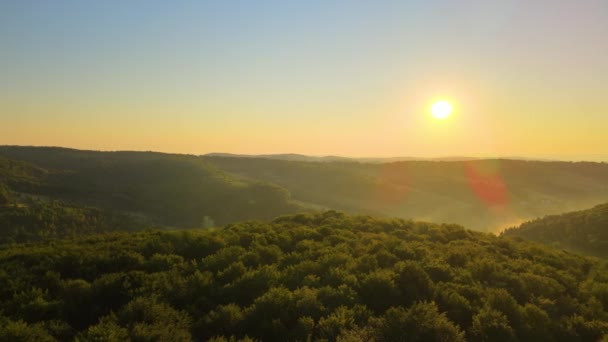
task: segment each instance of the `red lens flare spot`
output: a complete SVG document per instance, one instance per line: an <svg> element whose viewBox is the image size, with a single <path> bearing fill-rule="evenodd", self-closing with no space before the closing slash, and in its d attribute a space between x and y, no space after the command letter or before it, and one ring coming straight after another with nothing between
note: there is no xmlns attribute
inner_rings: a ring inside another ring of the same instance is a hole
<svg viewBox="0 0 608 342"><path fill-rule="evenodd" d="M477 197L487 205L493 207L506 205L508 201L508 194L507 187L500 173L500 167L499 162L493 162L485 161L483 162L470 162L465 165L465 171L467 180L470 187Z"/></svg>

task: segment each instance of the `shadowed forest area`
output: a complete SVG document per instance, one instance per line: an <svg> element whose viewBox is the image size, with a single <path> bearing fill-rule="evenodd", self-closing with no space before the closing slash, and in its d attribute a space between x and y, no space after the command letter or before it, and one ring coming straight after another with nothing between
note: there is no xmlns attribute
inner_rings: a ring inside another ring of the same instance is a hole
<svg viewBox="0 0 608 342"><path fill-rule="evenodd" d="M36 236L62 236L81 232L116 230L121 229L132 230L142 226L177 227L209 227L247 219L271 219L279 215L298 211L300 207L289 200L289 192L275 185L253 181L236 180L197 157L154 153L124 152L109 153L52 148L24 148L0 147L0 198L5 204L0 207L0 227L4 232L1 241L13 238L19 241ZM111 223L119 219L127 222L123 224Z"/></svg>

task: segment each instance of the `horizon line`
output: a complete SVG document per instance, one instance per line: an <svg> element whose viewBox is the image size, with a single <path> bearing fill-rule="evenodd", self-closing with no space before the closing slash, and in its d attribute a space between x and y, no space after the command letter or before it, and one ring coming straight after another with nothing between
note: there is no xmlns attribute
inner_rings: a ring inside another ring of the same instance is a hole
<svg viewBox="0 0 608 342"><path fill-rule="evenodd" d="M495 159L516 160L544 161L549 162L597 162L601 163L608 162L608 154L582 154L548 155L511 154L493 155L471 154L437 155L424 156L418 155L400 155L378 156L359 156L335 154L311 154L296 152L264 153L252 153L220 152L216 151L195 153L190 153L175 151L168 151L148 149L106 149L84 148L56 145L32 145L0 144L0 147L51 148L97 152L142 152L170 154L198 156L217 156L255 158L286 156L295 156L309 158L329 159L331 158L352 160L353 161L362 161L369 160L388 161L392 160L397 161L419 160L436 161L451 161L448 159L455 159L452 161L479 160L490 160Z"/></svg>

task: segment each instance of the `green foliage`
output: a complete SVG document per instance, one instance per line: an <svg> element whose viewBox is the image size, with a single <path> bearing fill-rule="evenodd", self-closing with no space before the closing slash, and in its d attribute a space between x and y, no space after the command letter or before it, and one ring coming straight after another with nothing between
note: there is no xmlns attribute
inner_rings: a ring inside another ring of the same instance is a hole
<svg viewBox="0 0 608 342"><path fill-rule="evenodd" d="M0 341L13 342L28 342L32 341L49 342L57 341L41 324L29 324L21 320L17 321L2 319L0 322Z"/></svg>
<svg viewBox="0 0 608 342"><path fill-rule="evenodd" d="M378 270L366 276L361 281L361 285L358 292L364 304L377 313L383 312L391 306L398 302L400 293L394 280L394 272L387 270Z"/></svg>
<svg viewBox="0 0 608 342"><path fill-rule="evenodd" d="M508 318L501 312L488 307L483 307L473 318L473 323L470 329L470 335L473 341L515 341L515 332L511 326L510 326Z"/></svg>
<svg viewBox="0 0 608 342"><path fill-rule="evenodd" d="M129 333L128 329L122 327L118 324L115 316L111 315L110 316L106 316L100 319L99 323L91 326L84 332L78 336L77 340L81 341L100 342L104 341L111 342L119 342L129 340Z"/></svg>
<svg viewBox="0 0 608 342"><path fill-rule="evenodd" d="M335 340L339 336L342 331L352 329L355 325L355 319L354 312L346 307L342 306L329 315L320 319L318 325L319 333L320 337L330 340Z"/></svg>
<svg viewBox="0 0 608 342"><path fill-rule="evenodd" d="M32 190L40 186L42 181L47 178L48 174L47 170L21 160L7 159L0 156L0 184L4 183L6 185L10 188L14 188L18 192Z"/></svg>
<svg viewBox="0 0 608 342"><path fill-rule="evenodd" d="M553 215L527 222L519 226L505 230L501 235L508 236L520 237L555 247L562 248L579 253L605 258L608 258L608 204L602 204L587 210L566 213L559 215Z"/></svg>
<svg viewBox="0 0 608 342"><path fill-rule="evenodd" d="M377 339L381 341L393 342L404 341L464 341L464 334L458 327L448 320L445 314L440 314L435 304L427 302L419 302L407 309L400 307L388 309L378 324Z"/></svg>
<svg viewBox="0 0 608 342"><path fill-rule="evenodd" d="M14 203L13 195L9 188L3 184L1 182L0 184L0 207L6 206Z"/></svg>
<svg viewBox="0 0 608 342"><path fill-rule="evenodd" d="M138 297L127 304L118 312L116 321L122 326L127 328L132 341L191 341L190 328L190 318L186 313L178 311L165 303L159 303L153 298Z"/></svg>
<svg viewBox="0 0 608 342"><path fill-rule="evenodd" d="M0 243L17 242L22 242L95 233L117 231L134 231L143 229L143 223L136 219L120 213L88 207L70 205L57 201L44 201L31 198L17 205L0 206Z"/></svg>
<svg viewBox="0 0 608 342"><path fill-rule="evenodd" d="M30 243L5 245L0 250L0 340L155 341L209 340L214 341L463 341L505 341L598 340L608 333L608 267L599 261L530 243L467 231L453 226L359 216L349 216L331 211L320 214L304 214L281 217L269 223L249 222L230 225L220 229L169 231L116 232ZM450 259L455 266L444 266Z"/></svg>

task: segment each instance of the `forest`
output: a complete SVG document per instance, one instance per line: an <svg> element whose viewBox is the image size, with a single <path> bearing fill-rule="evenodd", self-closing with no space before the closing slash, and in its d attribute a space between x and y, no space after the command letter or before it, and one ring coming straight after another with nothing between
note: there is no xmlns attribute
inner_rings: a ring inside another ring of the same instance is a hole
<svg viewBox="0 0 608 342"><path fill-rule="evenodd" d="M501 235L508 236L516 236L541 243L549 245L553 247L567 249L575 252L603 258L608 258L608 204L601 204L590 209L556 215L551 215L524 223L517 227L513 227L504 231Z"/></svg>
<svg viewBox="0 0 608 342"><path fill-rule="evenodd" d="M200 227L218 225L249 219L271 219L279 215L301 211L301 207L291 201L289 192L275 185L263 182L238 180L217 169L200 158L194 156L165 154L149 152L103 152L83 151L60 148L0 147L0 184L5 188L4 192L10 191L16 206L29 207L32 202L45 205L83 208L86 212L90 206L111 215L121 214L151 226L176 227Z"/></svg>
<svg viewBox="0 0 608 342"><path fill-rule="evenodd" d="M314 208L335 209L355 214L362 213L377 216L399 217L427 221L456 223L475 230L495 232L544 215L584 209L608 201L608 164L588 162L566 162L496 159L476 160L403 161L383 163L368 163L340 160L332 160L325 162L311 162L257 158L217 156L203 156L209 163L239 179L254 180L272 183L287 189L291 194L292 199Z"/></svg>
<svg viewBox="0 0 608 342"><path fill-rule="evenodd" d="M94 233L113 231L137 231L149 226L142 220L119 212L91 207L76 206L53 200L39 200L33 197L23 197L18 201L14 200L15 195L0 184L0 243L9 243L51 239L61 237L72 237Z"/></svg>
<svg viewBox="0 0 608 342"><path fill-rule="evenodd" d="M267 223L252 221L228 225L219 229L153 230L132 233L116 232L22 244L5 245L0 251L0 341L43 341L66 340L89 341L274 341L597 341L608 335L608 268L605 262L556 250L523 240L470 231L456 225L354 216L330 211L325 213L284 216Z"/></svg>
<svg viewBox="0 0 608 342"><path fill-rule="evenodd" d="M437 190L437 208L478 208L483 223L500 208L517 212L520 190L534 183L532 191L544 198L592 199L603 194L604 164L505 161L405 162L378 165L340 161L310 162L228 157L204 157L143 152L95 152L56 148L0 147L0 341L410 341L596 341L608 338L608 265L605 260L582 256L570 252L606 257L607 206L529 221L498 236L470 230L456 224L431 223L405 218L388 218L387 202L396 209L419 198L422 204L409 208L424 212L429 192ZM562 176L571 178L573 184L555 188L556 179L541 176L556 165ZM472 168L486 175L475 182L462 178ZM329 209L335 206L351 212L376 215L354 215Z"/></svg>
<svg viewBox="0 0 608 342"><path fill-rule="evenodd" d="M180 155L149 152L104 152L45 147L0 146L0 184L4 184L26 202L33 196L36 201L56 201L72 207L90 207L125 215L151 226L189 228L220 225L252 219L269 220L279 215L328 210L338 210L349 213L459 224L474 230L496 232L545 215L585 209L608 200L608 164L509 160L404 161L384 163L367 163L331 158L324 162L241 157Z"/></svg>

